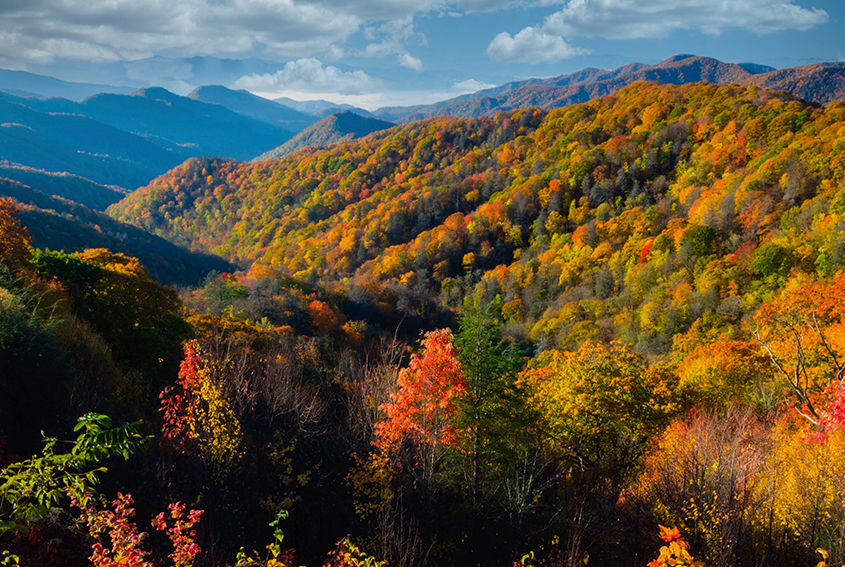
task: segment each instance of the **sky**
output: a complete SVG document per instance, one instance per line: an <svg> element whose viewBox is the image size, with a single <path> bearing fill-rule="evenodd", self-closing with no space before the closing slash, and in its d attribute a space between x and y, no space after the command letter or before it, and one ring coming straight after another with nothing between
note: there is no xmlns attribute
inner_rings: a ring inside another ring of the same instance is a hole
<svg viewBox="0 0 845 567"><path fill-rule="evenodd" d="M373 110L385 106L425 104L513 81L567 74L588 67L611 69L633 62L652 64L683 52L733 63L753 62L780 68L816 62L845 60L845 2L841 0L299 0L0 0L0 68L29 71L71 81L136 87L161 86L183 95L204 84L221 84L271 98L284 96L298 100L323 99Z"/></svg>

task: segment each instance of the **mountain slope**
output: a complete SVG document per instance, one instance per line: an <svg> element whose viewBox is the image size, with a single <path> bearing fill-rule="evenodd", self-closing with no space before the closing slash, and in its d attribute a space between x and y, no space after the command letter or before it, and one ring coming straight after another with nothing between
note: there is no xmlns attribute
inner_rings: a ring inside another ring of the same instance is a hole
<svg viewBox="0 0 845 567"><path fill-rule="evenodd" d="M320 99L316 100L299 101L286 97L273 98L274 101L288 107L310 115L319 115L323 114L324 118L326 112L335 112L345 110L351 110L363 116L370 116L369 112L363 109L347 104L340 104Z"/></svg>
<svg viewBox="0 0 845 567"><path fill-rule="evenodd" d="M392 123L379 119L360 116L352 111L346 110L331 115L310 126L282 145L257 157L254 161L277 159L309 146L326 146L341 142L363 137L377 131L384 130L396 125Z"/></svg>
<svg viewBox="0 0 845 567"><path fill-rule="evenodd" d="M314 123L317 119L308 114L293 109L280 103L259 97L244 90L233 90L217 85L199 87L189 94L188 98L210 104L217 104L225 107L237 113L272 125L291 132L297 132Z"/></svg>
<svg viewBox="0 0 845 567"><path fill-rule="evenodd" d="M94 210L103 211L110 205L117 202L123 198L126 194L113 187L107 187L84 178L66 173L54 173L21 166L0 164L0 178L12 180L28 186L47 195L56 196L76 202Z"/></svg>
<svg viewBox="0 0 845 567"><path fill-rule="evenodd" d="M821 63L786 69L777 70L754 76L744 84L753 84L766 89L787 91L807 100L811 100L826 103L837 100L845 100L845 63Z"/></svg>
<svg viewBox="0 0 845 567"><path fill-rule="evenodd" d="M96 95L80 102L80 113L106 124L147 137L165 147L178 148L192 155L220 155L237 159L249 159L285 141L292 136L289 132L238 114L218 105L207 104L174 94L161 88L141 89L127 96L106 94Z"/></svg>
<svg viewBox="0 0 845 567"><path fill-rule="evenodd" d="M525 340L570 347L589 339L621 339L649 355L666 355L679 333L693 333L691 343L730 332L744 314L783 286L789 273L831 275L845 266L845 104L812 105L785 93L772 93L756 88L702 84L667 86L639 82L601 99L550 111L531 109L477 119L436 118L395 128L319 151L303 152L276 161L247 164L221 160L191 160L110 208L108 213L190 247L215 252L242 263L253 262L253 273L276 273L308 281L332 282L347 294L356 286L411 289L454 309L471 289L487 302L499 295L510 332Z"/></svg>
<svg viewBox="0 0 845 567"><path fill-rule="evenodd" d="M234 270L233 266L219 257L203 254L192 253L167 241L73 202L47 195L22 184L6 179L0 179L0 197L10 197L25 206L19 216L33 238L33 245L38 248L64 251L70 253L92 248L104 248L138 258L145 267L152 278L167 285L195 285L212 270L224 272Z"/></svg>
<svg viewBox="0 0 845 567"><path fill-rule="evenodd" d="M98 122L84 116L68 114L54 114L49 111L49 106L59 107L76 104L60 99L41 101L0 94L0 159L38 169L75 174L105 185L114 185L130 189L140 186L184 160L187 155L177 151L169 151L141 137Z"/></svg>
<svg viewBox="0 0 845 567"><path fill-rule="evenodd" d="M58 113L79 115L120 130L140 136L164 148L186 156L205 155L218 155L240 159L249 159L277 146L293 136L290 132L239 114L217 104L208 104L177 95L161 88L149 88L136 91L129 95L97 94L77 103L62 99L15 99L16 103L42 113Z"/></svg>
<svg viewBox="0 0 845 567"><path fill-rule="evenodd" d="M136 89L128 87L118 87L110 85L79 83L69 82L47 76L20 71L0 69L0 82L3 91L10 91L27 92L30 96L47 97L60 97L70 100L79 100L100 93L128 94Z"/></svg>

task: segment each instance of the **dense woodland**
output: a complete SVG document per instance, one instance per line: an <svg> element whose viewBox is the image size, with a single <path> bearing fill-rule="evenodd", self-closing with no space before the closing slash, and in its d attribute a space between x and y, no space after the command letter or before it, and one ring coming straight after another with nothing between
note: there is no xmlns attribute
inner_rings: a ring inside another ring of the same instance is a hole
<svg viewBox="0 0 845 567"><path fill-rule="evenodd" d="M254 164L195 157L109 208L110 215L197 251L220 254L241 271L209 274L201 286L174 291L152 280L138 259L103 249L69 253L34 248L13 201L0 201L0 462L0 540L3 564L38 565L295 565L488 566L661 565L774 566L841 565L845 556L845 103L819 105L755 87L636 83L611 96L556 110L524 109L479 119L436 118L401 126L333 147Z"/></svg>

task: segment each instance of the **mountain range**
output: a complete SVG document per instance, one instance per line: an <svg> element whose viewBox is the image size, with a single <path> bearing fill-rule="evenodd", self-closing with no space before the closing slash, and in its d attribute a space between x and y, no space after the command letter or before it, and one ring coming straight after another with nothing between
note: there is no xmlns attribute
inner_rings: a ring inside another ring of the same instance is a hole
<svg viewBox="0 0 845 567"><path fill-rule="evenodd" d="M533 106L548 109L579 103L610 94L637 81L652 81L664 84L684 84L696 82L727 84L753 85L771 90L786 90L804 99L824 103L845 99L845 62L821 63L779 70L757 64L729 64L711 58L688 55L677 55L655 65L634 63L609 71L590 68L569 75L511 83L429 105L419 106L382 108L374 112L376 116L388 120L405 123L430 117L446 115L460 117L493 116L498 112Z"/></svg>
<svg viewBox="0 0 845 567"><path fill-rule="evenodd" d="M192 156L218 155L248 160L287 141L294 134L279 127L230 110L219 104L210 104L177 95L158 87L134 92L128 95L101 93L76 102L61 98L19 97L0 92L0 160L42 170L75 174L105 185L114 185L130 190L137 188Z"/></svg>
<svg viewBox="0 0 845 567"><path fill-rule="evenodd" d="M33 190L67 199L94 210L103 210L136 188L141 187L192 157L210 155L243 161L276 159L307 146L323 147L358 138L392 127L392 120L403 124L433 116L490 117L527 107L555 108L607 96L641 80L672 84L696 82L743 85L768 91L788 91L800 98L822 104L845 99L845 63L824 63L779 70L752 64L728 64L710 58L680 55L654 65L634 63L614 70L586 69L572 75L510 83L432 105L381 109L373 113L381 120L360 109L348 108L339 113L328 101L273 101L218 85L198 88L185 98L161 88L148 88L125 93L121 87L75 84L25 73L0 71L0 95L0 177L22 183ZM16 95L53 93L61 91L70 96L88 95L75 102L66 98ZM319 199L309 209L308 218L323 219ZM181 241L197 250L211 250L188 240ZM373 192L372 182L357 191ZM89 95L92 89L112 90ZM254 258L237 254L234 259ZM457 144L465 143L460 135Z"/></svg>
<svg viewBox="0 0 845 567"><path fill-rule="evenodd" d="M219 105L239 114L255 119L292 132L297 132L309 126L319 119L310 113L297 110L289 106L254 95L244 90L234 90L218 85L198 87L189 94L188 98L206 103Z"/></svg>
<svg viewBox="0 0 845 567"><path fill-rule="evenodd" d="M70 100L78 100L101 93L128 94L137 89L124 86L70 82L47 76L30 73L25 71L0 69L0 92L4 92L18 96L42 98L58 97Z"/></svg>

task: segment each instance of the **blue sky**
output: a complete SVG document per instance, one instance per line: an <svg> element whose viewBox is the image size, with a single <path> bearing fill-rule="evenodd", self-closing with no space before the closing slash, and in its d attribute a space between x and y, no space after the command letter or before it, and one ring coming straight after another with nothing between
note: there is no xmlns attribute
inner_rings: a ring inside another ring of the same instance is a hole
<svg viewBox="0 0 845 567"><path fill-rule="evenodd" d="M3 0L0 4L0 67L56 76L65 80L140 86L158 85L183 94L209 81L246 89L266 97L285 96L300 100L321 98L374 109L381 106L426 103L514 80L561 75L589 66L610 69L635 61L652 64L682 52L712 57L728 62L754 62L780 68L812 62L845 60L845 3L841 0L470 0L98 0Z"/></svg>

